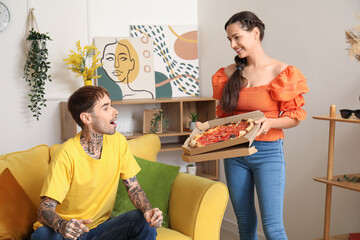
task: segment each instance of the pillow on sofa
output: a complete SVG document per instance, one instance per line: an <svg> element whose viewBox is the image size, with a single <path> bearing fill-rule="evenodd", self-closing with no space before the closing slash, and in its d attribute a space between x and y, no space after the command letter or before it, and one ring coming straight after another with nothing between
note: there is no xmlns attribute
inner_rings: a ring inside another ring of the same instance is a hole
<svg viewBox="0 0 360 240"><path fill-rule="evenodd" d="M6 168L0 175L0 239L23 239L32 233L32 224L36 221L37 215L37 209L36 207L16 180L8 168Z"/></svg>
<svg viewBox="0 0 360 240"><path fill-rule="evenodd" d="M128 140L128 144L133 155L138 157L141 158L156 162L156 158L158 153L159 152L161 147L161 143L159 138L157 135L153 134L147 134L140 137L134 139Z"/></svg>
<svg viewBox="0 0 360 240"><path fill-rule="evenodd" d="M49 147L46 145L39 145L28 150L24 151L15 152L0 156L0 173L4 171L7 167L9 169L19 184L35 205L37 207L40 203L40 193L44 179L46 175L49 164Z"/></svg>
<svg viewBox="0 0 360 240"><path fill-rule="evenodd" d="M169 200L171 189L172 184L176 177L179 171L180 167L164 164L165 163L154 162L142 159L134 156L142 170L137 174L137 178L142 188L145 192L153 208L159 208L163 213L163 227L169 227L169 217L168 212L169 204ZM111 215L113 217L134 209L135 208L129 198L127 192L123 183L120 178L116 199L115 205L113 211Z"/></svg>

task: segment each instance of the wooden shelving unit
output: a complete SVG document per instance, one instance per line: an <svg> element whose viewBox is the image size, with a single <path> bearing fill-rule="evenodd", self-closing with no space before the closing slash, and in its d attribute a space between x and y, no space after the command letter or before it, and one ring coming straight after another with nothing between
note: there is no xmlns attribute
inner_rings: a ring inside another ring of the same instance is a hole
<svg viewBox="0 0 360 240"><path fill-rule="evenodd" d="M177 142L163 143L162 144L160 152L177 151L182 151L181 147L184 142L191 132L188 129L188 124L190 120L189 115L192 111L198 113L198 121L203 122L215 118L216 105L217 103L215 99L203 97L181 97L177 98L168 98L146 99L118 100L113 100L112 103L118 110L126 106L137 106L138 111L148 108L149 104L154 104L164 110L165 118L169 120L169 127L161 133L157 134L161 139L173 138L176 137L178 138ZM77 133L77 127L75 122L67 110L67 102L60 102L61 120L61 134L64 141L76 135ZM218 160L214 160L200 163L197 163L197 175L216 180L218 179ZM145 134L141 131L137 131L131 136L127 136L126 139L131 139L139 137ZM121 114L119 111L119 118L121 118Z"/></svg>
<svg viewBox="0 0 360 240"><path fill-rule="evenodd" d="M356 123L360 123L360 119L358 119L353 116L349 119L345 119L341 118L341 116L336 114L336 106L331 104L330 111L330 115L326 116L313 116L314 119L322 120L326 120L330 122L329 127L329 139L328 154L327 173L327 177L320 177L314 178L314 180L326 184L325 212L324 225L323 240L336 240L347 239L348 234L335 236L330 236L330 220L332 187L334 186L360 192L360 183L356 183L345 181L338 181L336 180L344 175L333 176L334 155L335 135L335 122ZM349 177L355 176L360 177L360 173L353 173L349 174L345 174Z"/></svg>

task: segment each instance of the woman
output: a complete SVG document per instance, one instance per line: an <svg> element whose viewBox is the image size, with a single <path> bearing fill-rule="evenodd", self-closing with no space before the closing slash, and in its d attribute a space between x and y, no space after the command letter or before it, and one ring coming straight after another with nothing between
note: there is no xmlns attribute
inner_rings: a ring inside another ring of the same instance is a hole
<svg viewBox="0 0 360 240"><path fill-rule="evenodd" d="M259 152L249 156L224 159L225 172L231 199L237 219L241 240L257 240L257 218L254 201L254 185L257 192L264 232L267 239L278 240L287 239L283 223L283 202L285 182L285 164L283 154L283 141L284 135L282 129L296 127L306 116L306 112L301 108L305 103L302 94L308 92L305 78L298 69L285 63L272 58L266 55L261 44L264 34L265 25L253 12L245 11L234 14L225 24L225 29L231 46L236 52L235 63L219 70L212 77L213 89L213 98L220 100L216 113L219 118L257 110L263 111L265 117L255 122L262 125L253 144Z"/></svg>

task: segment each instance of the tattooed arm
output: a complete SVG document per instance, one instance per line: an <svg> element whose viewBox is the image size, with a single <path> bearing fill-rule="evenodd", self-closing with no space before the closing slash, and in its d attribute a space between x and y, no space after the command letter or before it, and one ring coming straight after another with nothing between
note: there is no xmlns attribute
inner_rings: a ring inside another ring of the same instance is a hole
<svg viewBox="0 0 360 240"><path fill-rule="evenodd" d="M146 221L151 224L149 225L156 228L161 227L163 221L163 217L162 212L157 208L153 209L145 193L139 184L137 179L136 176L125 180L123 180L123 182L128 193L130 199L134 206L138 209L143 213L146 220Z"/></svg>
<svg viewBox="0 0 360 240"><path fill-rule="evenodd" d="M69 221L63 219L57 214L55 210L58 203L57 201L51 198L47 197L42 197L42 199L38 211L38 221L44 225L51 228L56 232L60 233L64 238L77 239L82 233L90 231L84 224L92 223L92 220L80 220L72 219Z"/></svg>

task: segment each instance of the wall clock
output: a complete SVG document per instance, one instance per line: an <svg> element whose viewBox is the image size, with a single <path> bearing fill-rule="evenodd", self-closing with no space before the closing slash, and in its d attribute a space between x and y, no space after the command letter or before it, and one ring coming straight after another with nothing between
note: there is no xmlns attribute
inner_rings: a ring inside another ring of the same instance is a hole
<svg viewBox="0 0 360 240"><path fill-rule="evenodd" d="M10 13L8 8L1 2L0 3L0 32L4 30L5 30L9 23L10 19Z"/></svg>

